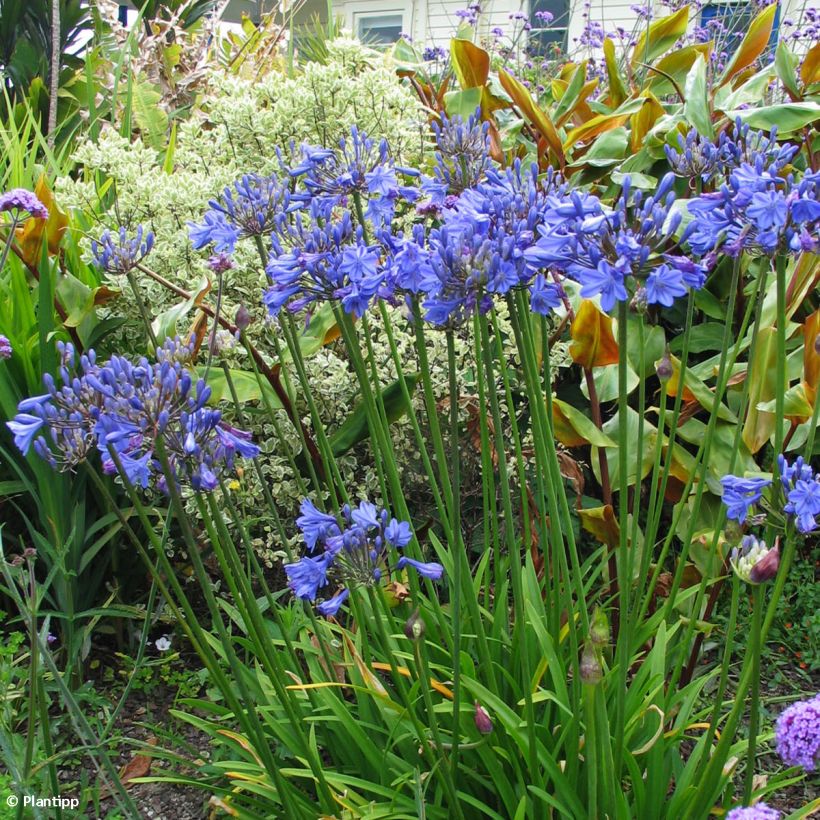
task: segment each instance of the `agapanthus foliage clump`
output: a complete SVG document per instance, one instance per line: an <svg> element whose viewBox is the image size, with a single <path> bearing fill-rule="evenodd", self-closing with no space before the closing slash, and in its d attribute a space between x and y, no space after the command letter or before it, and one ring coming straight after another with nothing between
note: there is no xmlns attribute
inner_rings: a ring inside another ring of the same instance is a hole
<svg viewBox="0 0 820 820"><path fill-rule="evenodd" d="M792 704L778 717L775 732L777 753L788 766L799 766L809 772L813 772L820 761L820 693L813 698Z"/></svg>
<svg viewBox="0 0 820 820"><path fill-rule="evenodd" d="M326 587L333 594L317 604L317 610L324 615L335 615L349 596L352 588L378 585L386 572L390 571L391 550L402 550L413 540L413 534L409 523L392 518L386 509L380 509L367 500L355 507L345 504L337 516L321 511L308 499L303 499L301 513L296 523L304 538L308 553L296 562L284 565L289 585L296 597L314 602ZM443 567L435 562L422 562L401 554L392 567L397 571L409 566L425 578L438 579L443 575Z"/></svg>
<svg viewBox="0 0 820 820"><path fill-rule="evenodd" d="M43 376L47 393L21 401L15 418L7 424L21 453L32 451L58 470L74 470L98 450L106 473L122 473L133 486L166 490L169 473L179 485L206 492L217 488L220 474L233 468L236 457L252 458L258 454L258 447L250 441L250 435L223 423L220 411L206 406L212 392L203 379L195 379L185 365L190 362L193 348L176 340L168 340L157 352L157 361L116 356L100 365L93 350L77 358L72 344L58 343L60 358L60 386L50 373Z"/></svg>

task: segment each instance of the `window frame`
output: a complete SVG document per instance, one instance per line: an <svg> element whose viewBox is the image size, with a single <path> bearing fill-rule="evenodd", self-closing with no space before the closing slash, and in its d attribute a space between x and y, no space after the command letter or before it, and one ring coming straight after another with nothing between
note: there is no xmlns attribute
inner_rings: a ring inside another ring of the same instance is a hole
<svg viewBox="0 0 820 820"><path fill-rule="evenodd" d="M400 15L402 20L400 33L410 33L412 22L412 12L410 3L405 0L394 0L394 1L374 8L375 3L367 2L345 3L345 9L348 24L355 37L362 39L359 29L361 18L368 18L391 17ZM388 48L390 44L377 44Z"/></svg>

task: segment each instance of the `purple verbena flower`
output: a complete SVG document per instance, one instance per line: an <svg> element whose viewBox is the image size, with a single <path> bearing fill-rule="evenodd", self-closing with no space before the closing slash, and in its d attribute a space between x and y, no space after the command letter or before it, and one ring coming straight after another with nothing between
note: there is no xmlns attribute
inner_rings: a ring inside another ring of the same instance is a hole
<svg viewBox="0 0 820 820"><path fill-rule="evenodd" d="M800 766L808 772L813 772L817 766L820 759L820 694L808 700L795 703L788 707L777 719L775 736L777 752L787 766Z"/></svg>
<svg viewBox="0 0 820 820"><path fill-rule="evenodd" d="M18 187L0 195L0 212L15 212L13 217L20 218L21 213L29 213L33 218L43 219L47 219L49 214L48 210L33 192Z"/></svg>

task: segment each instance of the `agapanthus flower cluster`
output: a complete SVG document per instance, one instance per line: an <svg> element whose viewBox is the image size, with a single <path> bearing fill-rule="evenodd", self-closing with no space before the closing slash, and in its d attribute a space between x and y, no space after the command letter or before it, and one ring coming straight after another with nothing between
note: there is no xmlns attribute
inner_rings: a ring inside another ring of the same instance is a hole
<svg viewBox="0 0 820 820"><path fill-rule="evenodd" d="M502 172L489 168L481 182L465 191L441 211L442 224L426 233L416 231L411 242L399 236L390 268L389 281L396 289L423 294L422 305L427 320L440 327L459 325L476 311L486 312L492 304L492 297L506 294L513 288L531 286L531 301L534 309L544 313L561 303L561 287L541 276L537 277L525 254L535 241L546 210L551 191L556 190L560 180L551 173L546 181L539 181L535 165L525 170L519 162Z"/></svg>
<svg viewBox="0 0 820 820"><path fill-rule="evenodd" d="M324 598L315 608L325 616L335 615L349 596L351 588L378 585L388 567L389 548L400 550L407 546L414 537L409 523L392 518L387 510L378 508L368 501L362 501L357 507L343 506L338 517L321 511L308 499L303 499L301 513L296 523L305 541L309 553L296 562L284 565L289 585L295 596L310 601ZM397 571L409 566L425 578L438 579L443 575L443 566L434 562L421 562L403 555L394 563ZM333 593L329 598L319 591L327 589Z"/></svg>
<svg viewBox="0 0 820 820"><path fill-rule="evenodd" d="M791 466L784 456L780 455L778 460L781 480L786 497L784 512L793 517L800 532L807 533L817 529L820 516L820 473L815 473L809 465L805 463L802 457L798 457Z"/></svg>
<svg viewBox="0 0 820 820"><path fill-rule="evenodd" d="M778 717L775 734L777 753L788 766L800 766L808 772L813 772L820 761L820 694L808 700L795 703L789 707Z"/></svg>
<svg viewBox="0 0 820 820"><path fill-rule="evenodd" d="M218 198L210 201L202 223L188 223L191 242L197 250L212 244L216 252L232 253L238 241L242 238L266 235L272 229L274 221L280 213L295 210L303 206L306 197L299 198L291 192L287 180L282 181L276 173L268 176L248 174L224 189L223 194Z"/></svg>
<svg viewBox="0 0 820 820"><path fill-rule="evenodd" d="M819 247L820 205L818 198L819 173L808 173L798 182L792 174L782 176L768 154L757 154L752 161L744 161L730 174L728 179L717 191L704 194L688 203L687 208L694 217L688 242L695 251L704 254L716 251L734 257L745 251L769 256L805 251L816 252Z"/></svg>
<svg viewBox="0 0 820 820"><path fill-rule="evenodd" d="M220 412L207 406L211 391L202 379L195 382L183 363L191 358L192 347L170 339L158 351L155 363L143 358L135 363L119 355L100 365L93 350L80 357L78 367L73 345L59 342L61 387L49 373L43 377L47 393L21 401L15 418L7 423L16 445L25 455L32 449L57 470L73 470L96 450L100 451L104 471L113 474L121 470L131 484L145 488L151 485L167 491L167 478L161 460L167 458L172 478L180 485L187 484L197 491L211 491L217 487L220 473L233 467L236 456L254 457L259 453L249 434L224 424Z"/></svg>
<svg viewBox="0 0 820 820"><path fill-rule="evenodd" d="M136 267L152 250L154 243L154 234L139 225L133 237L129 237L126 227L121 226L115 234L106 229L99 240L92 241L91 246L93 261L96 267L110 275L126 275Z"/></svg>
<svg viewBox="0 0 820 820"><path fill-rule="evenodd" d="M0 195L0 212L13 212L13 217L19 219L22 214L27 213L34 218L44 219L48 218L49 213L46 207L33 192L18 187Z"/></svg>
<svg viewBox="0 0 820 820"><path fill-rule="evenodd" d="M483 178L491 162L489 154L489 123L482 121L477 113L469 117L466 122L458 116L452 118L442 115L440 123L434 122L433 127L436 145L435 162L432 176L422 178L421 190L429 199L417 207L423 213L437 210L454 202L456 197L464 191L477 185Z"/></svg>
<svg viewBox="0 0 820 820"><path fill-rule="evenodd" d="M759 478L747 478L731 475L725 475L721 480L723 490L722 499L727 508L727 518L740 524L744 523L752 507L760 501L764 489L772 484L771 479Z"/></svg>
<svg viewBox="0 0 820 820"><path fill-rule="evenodd" d="M558 270L581 284L581 295L587 298L599 295L603 310L610 311L616 303L630 299L629 288L640 289L640 302L671 306L676 298L704 285L707 268L689 256L672 253L687 237L689 230L685 230L680 238L675 237L682 220L680 212L673 210L675 196L672 190L674 175L670 173L663 178L652 196L645 197L641 191L632 188L629 177L624 178L621 196L610 209L595 196L578 190L565 189L550 198L542 223L538 228L541 237L524 253L530 267Z"/></svg>
<svg viewBox="0 0 820 820"><path fill-rule="evenodd" d="M290 169L290 176L299 178L310 197L324 201L329 200L335 205L349 205L349 198L366 198L367 209L365 214L378 228L392 221L397 198L413 200L418 196L418 190L401 182L400 177L416 178L420 174L415 170L396 166L391 159L387 141L383 139L377 143L353 126L350 138L343 138L335 150L303 145L301 161Z"/></svg>
<svg viewBox="0 0 820 820"><path fill-rule="evenodd" d="M314 200L306 214L296 214L292 220L288 214L280 215L271 240L272 249L266 271L271 283L262 298L271 315L276 316L284 306L295 312L322 301L339 301L348 313L361 316L381 289L384 279L381 250L377 244L367 244L364 239L363 227L354 224L351 213L344 209L335 217L333 202Z"/></svg>
<svg viewBox="0 0 820 820"><path fill-rule="evenodd" d="M779 820L782 816L781 812L770 807L765 802L759 802L752 806L746 807L737 807L728 812L726 816L726 820Z"/></svg>
<svg viewBox="0 0 820 820"><path fill-rule="evenodd" d="M751 535L745 535L739 547L735 547L731 552L730 561L733 569L739 578L745 582L757 585L773 579L776 575L780 564L779 544L777 542L769 549L764 542Z"/></svg>

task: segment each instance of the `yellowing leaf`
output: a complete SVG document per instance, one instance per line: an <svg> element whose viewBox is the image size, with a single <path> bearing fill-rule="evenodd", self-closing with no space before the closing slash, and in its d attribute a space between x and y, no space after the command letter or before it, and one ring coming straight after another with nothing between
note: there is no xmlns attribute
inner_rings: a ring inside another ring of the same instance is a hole
<svg viewBox="0 0 820 820"><path fill-rule="evenodd" d="M809 50L805 57L800 70L800 77L802 82L805 87L820 81L820 41Z"/></svg>
<svg viewBox="0 0 820 820"><path fill-rule="evenodd" d="M483 49L468 40L453 38L451 42L450 51L454 71L462 89L481 87L486 84L489 74L490 61L489 54Z"/></svg>
<svg viewBox="0 0 820 820"><path fill-rule="evenodd" d="M729 62L720 79L720 85L724 85L744 69L753 64L766 48L770 39L775 16L778 8L778 3L772 3L758 14L752 22L743 40Z"/></svg>
<svg viewBox="0 0 820 820"><path fill-rule="evenodd" d="M755 345L754 358L750 363L750 369L747 377L749 381L749 407L741 438L753 455L769 440L775 426L775 418L772 413L759 410L758 405L773 399L775 394L775 379L777 356L775 339L776 333L774 326L760 329Z"/></svg>
<svg viewBox="0 0 820 820"><path fill-rule="evenodd" d="M671 48L686 32L688 24L689 7L685 6L673 14L655 21L639 36L632 53L631 64L634 69L640 63L648 63Z"/></svg>
<svg viewBox="0 0 820 820"><path fill-rule="evenodd" d="M653 94L648 91L643 94L644 101L639 110L630 118L631 127L630 140L632 151L637 152L641 149L646 135L652 128L659 118L665 114L664 108Z"/></svg>
<svg viewBox="0 0 820 820"><path fill-rule="evenodd" d="M820 308L806 319L803 326L804 344L803 369L804 379L812 388L816 389L820 380L820 353L817 348L817 341L820 337Z"/></svg>
<svg viewBox="0 0 820 820"><path fill-rule="evenodd" d="M571 130L568 134L563 146L565 152L578 142L586 142L601 134L625 124L630 117L630 113L622 113L620 114L602 114L595 116L581 125Z"/></svg>
<svg viewBox="0 0 820 820"><path fill-rule="evenodd" d="M617 64L614 42L609 38L604 38L603 49L607 72L607 76L609 87L609 104L613 109L620 105L627 97L627 90Z"/></svg>
<svg viewBox="0 0 820 820"><path fill-rule="evenodd" d="M602 431L582 412L571 405L553 396L552 402L553 430L555 438L567 447L575 447L590 444L601 447L616 447L616 443Z"/></svg>
<svg viewBox="0 0 820 820"><path fill-rule="evenodd" d="M600 507L583 509L579 510L578 513L583 529L590 533L601 543L611 548L618 546L620 539L620 529L611 505L605 505Z"/></svg>
<svg viewBox="0 0 820 820"><path fill-rule="evenodd" d="M612 332L612 318L601 312L592 300L583 300L570 329L570 335L573 341L568 350L574 362L587 369L617 363L619 356L617 343Z"/></svg>
<svg viewBox="0 0 820 820"><path fill-rule="evenodd" d="M40 263L42 244L45 238L48 244L48 253L53 256L57 254L62 237L68 225L68 216L60 210L55 201L46 179L42 174L35 187L35 193L38 198L48 209L49 215L47 219L29 218L16 232L16 239L24 260L29 266L36 266Z"/></svg>

